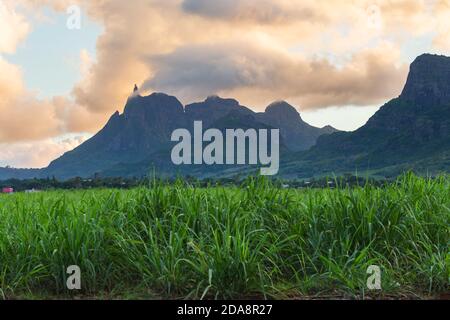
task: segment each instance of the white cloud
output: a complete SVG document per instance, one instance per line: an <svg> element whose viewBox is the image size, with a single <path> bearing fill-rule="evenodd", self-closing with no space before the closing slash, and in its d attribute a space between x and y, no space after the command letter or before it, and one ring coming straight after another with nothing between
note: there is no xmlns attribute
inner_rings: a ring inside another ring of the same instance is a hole
<svg viewBox="0 0 450 320"><path fill-rule="evenodd" d="M9 0L5 2L0 2L0 53L14 53L18 44L26 37L30 30L30 27L25 18L25 17L17 13L14 7Z"/></svg>
<svg viewBox="0 0 450 320"><path fill-rule="evenodd" d="M16 167L25 168L40 168L45 167L49 164L50 160L54 159L60 156L64 153L71 150L76 147L85 140L85 136L77 136L72 138L67 138L61 141L57 141L54 139L48 139L32 142L26 142L11 144L0 144L0 166L12 165Z"/></svg>

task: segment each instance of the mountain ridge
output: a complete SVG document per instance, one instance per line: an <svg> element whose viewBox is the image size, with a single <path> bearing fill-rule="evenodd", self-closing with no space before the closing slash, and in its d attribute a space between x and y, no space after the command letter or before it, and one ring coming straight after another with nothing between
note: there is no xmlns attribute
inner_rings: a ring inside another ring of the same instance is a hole
<svg viewBox="0 0 450 320"><path fill-rule="evenodd" d="M352 132L341 132L329 126L317 128L305 123L296 108L284 101L276 101L268 106L264 112L255 112L233 99L225 99L218 96L209 96L203 101L183 106L177 98L163 93L154 93L148 96L140 96L137 86L127 101L123 113L115 112L103 128L89 140L55 160L46 169L26 171L0 168L0 179L7 177L54 176L64 179L78 176L87 177L97 174L109 176L120 175L145 175L153 166L164 175L175 175L218 176L249 173L252 169L246 167L236 168L205 166L191 169L176 167L170 164L171 132L178 128L192 129L193 121L204 121L204 128L215 126L237 128L250 124L258 128L280 128L283 149L280 170L281 177L298 178L363 171L373 175L386 176L395 175L407 170L415 170L425 173L436 174L450 171L450 57L426 54L416 58L411 65L406 83L400 95L386 103L360 128Z"/></svg>
<svg viewBox="0 0 450 320"><path fill-rule="evenodd" d="M144 167L143 162L150 164L156 164L167 171L174 170L174 167L166 163L170 161L170 149L174 144L170 140L171 133L177 128L186 128L191 131L194 121L202 121L204 129L225 122L229 128L241 128L243 123L254 123L257 128L280 128L284 149L293 151L304 150L314 145L318 137L323 134L338 131L330 126L323 129L314 127L304 122L296 109L283 101L281 108L278 102L269 105L265 112L258 113L240 104L236 99L222 98L216 95L210 96L203 101L190 104L183 106L177 98L163 93L153 93L147 96L140 96L137 86L129 97L122 113L116 111L101 130L90 139L73 150L52 161L48 167L41 170L41 176L53 176L64 179L80 176L87 177L97 174L103 174L113 168L121 167L126 168ZM123 169L123 174L128 175L127 169Z"/></svg>

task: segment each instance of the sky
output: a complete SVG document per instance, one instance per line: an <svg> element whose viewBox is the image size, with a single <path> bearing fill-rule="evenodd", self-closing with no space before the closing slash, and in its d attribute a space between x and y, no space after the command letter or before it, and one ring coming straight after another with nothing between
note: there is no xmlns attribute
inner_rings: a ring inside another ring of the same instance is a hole
<svg viewBox="0 0 450 320"><path fill-rule="evenodd" d="M117 109L120 113L136 82L143 95L156 91L175 95L184 104L203 100L211 94L234 98L256 111L263 111L272 101L285 100L297 108L304 120L315 126L331 125L342 130L352 131L363 125L383 104L400 94L406 80L410 63L421 53L450 54L450 0L156 0L0 0L0 166L27 167L45 167L52 160L75 147L97 132Z"/></svg>

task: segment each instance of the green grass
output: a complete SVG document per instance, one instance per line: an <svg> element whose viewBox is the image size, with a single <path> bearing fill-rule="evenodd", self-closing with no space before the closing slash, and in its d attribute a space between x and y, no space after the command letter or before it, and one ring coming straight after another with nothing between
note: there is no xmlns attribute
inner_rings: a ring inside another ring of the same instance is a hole
<svg viewBox="0 0 450 320"><path fill-rule="evenodd" d="M450 179L446 177L430 180L407 174L395 183L381 188L368 185L356 188L293 190L278 189L265 180L250 180L241 188L227 188L217 187L205 189L187 186L180 182L172 186L158 184L131 190L54 191L35 194L0 195L0 298L70 297L74 294L65 288L67 266L75 264L81 266L83 290L75 294L96 298L243 298L247 297L268 298L336 297L355 298L377 297L434 296L448 292L450 271L449 237L450 215ZM382 271L382 292L368 291L366 285L368 265L379 265Z"/></svg>

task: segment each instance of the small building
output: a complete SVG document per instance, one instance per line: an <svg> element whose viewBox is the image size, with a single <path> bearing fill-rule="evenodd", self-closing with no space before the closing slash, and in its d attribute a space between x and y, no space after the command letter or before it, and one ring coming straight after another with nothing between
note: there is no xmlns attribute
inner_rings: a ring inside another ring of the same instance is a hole
<svg viewBox="0 0 450 320"><path fill-rule="evenodd" d="M10 194L14 193L14 189L11 187L3 187L2 189L2 193L5 194Z"/></svg>

